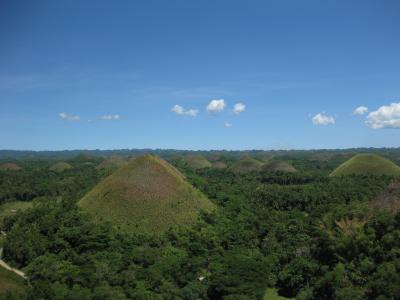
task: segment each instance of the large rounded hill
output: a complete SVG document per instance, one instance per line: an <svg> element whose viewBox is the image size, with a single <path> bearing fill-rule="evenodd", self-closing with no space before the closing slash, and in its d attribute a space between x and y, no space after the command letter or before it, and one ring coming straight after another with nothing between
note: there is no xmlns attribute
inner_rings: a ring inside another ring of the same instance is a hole
<svg viewBox="0 0 400 300"><path fill-rule="evenodd" d="M123 230L132 231L160 232L173 225L193 223L197 218L201 210L210 211L215 207L205 196L188 183L180 172L161 158L150 155L145 155L132 160L128 163L103 180L79 201L79 205L95 217L99 221L109 221Z"/></svg>
<svg viewBox="0 0 400 300"><path fill-rule="evenodd" d="M193 154L194 155L187 155L182 158L184 159L182 159L185 164L191 168L196 169L201 169L209 167L213 166L212 165L205 157L201 155L197 155Z"/></svg>
<svg viewBox="0 0 400 300"><path fill-rule="evenodd" d="M260 170L263 164L263 163L249 156L245 156L240 159L233 164L230 168L231 171L235 173L247 173Z"/></svg>
<svg viewBox="0 0 400 300"><path fill-rule="evenodd" d="M293 173L297 171L290 163L283 161L279 161L277 160L270 163L265 164L262 168L262 170L266 172L277 173Z"/></svg>
<svg viewBox="0 0 400 300"><path fill-rule="evenodd" d="M400 176L400 167L391 161L385 158L375 154L357 154L347 161L342 164L331 173L330 176L339 176L355 174L356 175L362 175L366 174L379 175Z"/></svg>

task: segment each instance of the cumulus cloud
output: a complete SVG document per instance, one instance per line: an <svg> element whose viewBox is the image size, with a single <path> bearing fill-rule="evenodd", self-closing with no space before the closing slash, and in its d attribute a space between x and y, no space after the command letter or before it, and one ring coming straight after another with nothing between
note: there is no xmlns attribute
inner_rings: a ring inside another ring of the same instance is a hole
<svg viewBox="0 0 400 300"><path fill-rule="evenodd" d="M313 117L312 120L312 121L314 125L320 125L324 126L332 124L335 124L335 120L334 117L327 115L324 113L319 113Z"/></svg>
<svg viewBox="0 0 400 300"><path fill-rule="evenodd" d="M227 128L232 127L232 124L228 122L225 122L224 126Z"/></svg>
<svg viewBox="0 0 400 300"><path fill-rule="evenodd" d="M368 107L364 106L360 106L358 107L353 111L353 115L363 115L367 113L368 111Z"/></svg>
<svg viewBox="0 0 400 300"><path fill-rule="evenodd" d="M245 111L246 107L243 103L239 102L238 104L237 102L234 106L233 111L235 114L239 114Z"/></svg>
<svg viewBox="0 0 400 300"><path fill-rule="evenodd" d="M374 129L393 128L400 128L400 102L398 103L393 103L386 106L382 106L377 110L369 113L366 120L366 125Z"/></svg>
<svg viewBox="0 0 400 300"><path fill-rule="evenodd" d="M112 120L116 120L120 119L120 116L117 114L111 114L109 115L105 115L101 116L101 119L104 120L108 121Z"/></svg>
<svg viewBox="0 0 400 300"><path fill-rule="evenodd" d="M185 110L182 106L178 105L176 105L170 110L173 112L177 114L178 115L186 115L194 117L197 116L198 112L198 110L194 109Z"/></svg>
<svg viewBox="0 0 400 300"><path fill-rule="evenodd" d="M206 108L207 112L213 114L218 113L223 111L226 105L224 99L216 99L210 101Z"/></svg>
<svg viewBox="0 0 400 300"><path fill-rule="evenodd" d="M63 119L63 120L72 121L78 121L80 120L80 116L76 115L70 115L64 112L60 112L62 113L59 113L59 117Z"/></svg>

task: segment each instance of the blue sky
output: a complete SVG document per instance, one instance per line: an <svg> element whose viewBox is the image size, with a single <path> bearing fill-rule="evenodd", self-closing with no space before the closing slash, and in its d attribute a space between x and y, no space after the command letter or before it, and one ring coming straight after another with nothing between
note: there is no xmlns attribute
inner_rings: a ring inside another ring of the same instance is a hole
<svg viewBox="0 0 400 300"><path fill-rule="evenodd" d="M0 4L0 149L92 149L145 148L206 149L289 149L368 147L400 147L400 1L231 1L151 1L28 1L2 0ZM358 106L368 107L359 115L352 114ZM237 102L244 105L239 113L232 112ZM208 108L211 100L223 100ZM176 104L180 109L171 111Z"/></svg>

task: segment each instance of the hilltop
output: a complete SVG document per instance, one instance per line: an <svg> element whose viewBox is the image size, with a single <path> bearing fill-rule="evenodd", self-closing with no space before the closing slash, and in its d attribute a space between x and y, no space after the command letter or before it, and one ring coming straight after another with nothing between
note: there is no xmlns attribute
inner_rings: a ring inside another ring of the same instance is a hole
<svg viewBox="0 0 400 300"><path fill-rule="evenodd" d="M53 171L58 172L62 172L66 170L71 169L72 167L71 165L65 162L58 162L56 163L50 167L50 170Z"/></svg>
<svg viewBox="0 0 400 300"><path fill-rule="evenodd" d="M133 231L161 232L172 225L189 223L194 222L201 210L210 211L215 207L204 195L187 183L183 175L167 162L158 157L150 155L145 155L132 160L128 163L103 180L79 201L79 205L94 216L97 221L109 221L124 230Z"/></svg>
<svg viewBox="0 0 400 300"><path fill-rule="evenodd" d="M21 167L14 163L5 163L1 165L0 166L0 170L11 171L18 171L22 169Z"/></svg>
<svg viewBox="0 0 400 300"><path fill-rule="evenodd" d="M201 155L187 155L182 158L183 162L188 166L194 169L200 169L210 167L213 165L203 156Z"/></svg>
<svg viewBox="0 0 400 300"><path fill-rule="evenodd" d="M229 169L235 173L246 173L254 171L258 171L262 168L263 163L249 156L245 156L239 160L234 163Z"/></svg>
<svg viewBox="0 0 400 300"><path fill-rule="evenodd" d="M381 175L400 176L400 167L391 161L381 156L374 154L357 154L342 164L333 171L329 176L340 176L354 174L366 174Z"/></svg>
<svg viewBox="0 0 400 300"><path fill-rule="evenodd" d="M272 163L266 164L262 167L262 170L268 172L276 172L293 173L297 171L292 165L287 162L283 161L273 161Z"/></svg>

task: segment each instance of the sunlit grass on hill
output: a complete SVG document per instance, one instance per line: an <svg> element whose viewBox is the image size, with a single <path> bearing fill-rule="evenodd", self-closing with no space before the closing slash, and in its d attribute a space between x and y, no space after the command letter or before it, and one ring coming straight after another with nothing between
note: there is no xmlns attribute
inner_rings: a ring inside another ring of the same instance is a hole
<svg viewBox="0 0 400 300"><path fill-rule="evenodd" d="M358 175L365 175L369 174L374 175L379 175L400 176L400 167L391 161L381 156L374 154L358 154L353 157L347 161L342 164L331 173L330 176L339 176L355 174Z"/></svg>
<svg viewBox="0 0 400 300"><path fill-rule="evenodd" d="M235 173L246 173L254 171L258 171L262 168L263 163L249 156L246 156L235 162L229 169Z"/></svg>
<svg viewBox="0 0 400 300"><path fill-rule="evenodd" d="M186 182L182 174L176 169L165 161L155 156L145 155L132 160L99 183L96 187L80 200L79 205L93 215L97 221L109 221L124 230L131 231L159 232L167 229L173 225L192 223L197 219L200 210L209 211L215 207L205 196Z"/></svg>

